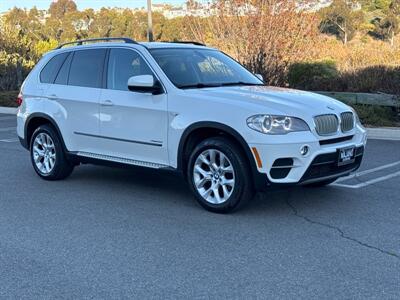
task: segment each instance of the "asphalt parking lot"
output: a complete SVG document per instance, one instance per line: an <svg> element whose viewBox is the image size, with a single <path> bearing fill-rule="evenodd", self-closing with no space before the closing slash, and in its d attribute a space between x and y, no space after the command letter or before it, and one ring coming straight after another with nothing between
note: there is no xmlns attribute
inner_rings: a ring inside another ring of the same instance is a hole
<svg viewBox="0 0 400 300"><path fill-rule="evenodd" d="M259 194L245 209L230 215L217 215L205 211L198 206L179 176L145 169L115 169L97 166L81 166L65 181L47 182L38 178L31 167L28 152L20 146L15 134L15 116L0 114L0 298L50 299L65 298L93 298L97 299L132 298L185 298L223 298L234 299L253 298L362 299L367 298L400 299L400 141L369 140L362 166L357 176L345 179L332 186L315 189L299 187Z"/></svg>

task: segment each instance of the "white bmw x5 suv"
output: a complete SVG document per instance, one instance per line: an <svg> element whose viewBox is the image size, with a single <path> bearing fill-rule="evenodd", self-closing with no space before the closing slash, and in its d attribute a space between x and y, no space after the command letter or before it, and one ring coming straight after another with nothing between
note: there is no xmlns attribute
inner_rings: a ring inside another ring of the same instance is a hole
<svg viewBox="0 0 400 300"><path fill-rule="evenodd" d="M171 169L183 173L198 202L206 209L216 212L230 212L251 199L255 190L263 190L274 185L295 184L318 186L327 185L359 168L366 143L366 132L354 111L349 106L330 98L307 92L266 86L259 76L253 74L224 53L197 43L139 43L126 38L108 38L80 41L62 45L42 58L23 83L18 100L20 104L17 115L18 122L17 131L22 145L29 150L33 167L39 176L47 180L60 180L70 175L75 166L84 163L99 163L140 166L158 169Z"/></svg>

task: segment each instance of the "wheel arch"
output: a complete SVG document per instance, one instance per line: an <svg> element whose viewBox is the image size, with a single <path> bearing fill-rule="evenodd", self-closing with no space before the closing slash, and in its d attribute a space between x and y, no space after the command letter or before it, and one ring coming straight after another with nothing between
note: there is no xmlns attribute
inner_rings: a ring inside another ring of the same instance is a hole
<svg viewBox="0 0 400 300"><path fill-rule="evenodd" d="M178 152L178 166L178 170L185 172L186 163L188 158L187 150L190 150L193 146L191 144L209 137L223 135L227 136L229 138L239 146L243 152L251 168L253 174L257 169L253 155L251 152L250 148L242 136L236 130L231 127L221 123L215 122L205 121L195 123L186 128L182 135L179 143Z"/></svg>
<svg viewBox="0 0 400 300"><path fill-rule="evenodd" d="M30 148L30 144L32 135L35 130L35 129L44 124L50 124L55 129L62 144L64 151L68 150L67 149L65 145L63 137L59 128L57 124L53 118L46 114L42 113L32 113L27 119L25 123L24 130L24 135L26 142L27 147L28 151Z"/></svg>

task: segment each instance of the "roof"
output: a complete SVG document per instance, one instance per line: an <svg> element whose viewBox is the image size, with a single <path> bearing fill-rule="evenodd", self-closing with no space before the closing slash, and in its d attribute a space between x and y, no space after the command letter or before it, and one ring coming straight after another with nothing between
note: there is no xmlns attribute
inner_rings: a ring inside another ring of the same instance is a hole
<svg viewBox="0 0 400 300"><path fill-rule="evenodd" d="M153 49L172 48L187 48L210 49L212 48L204 46L188 43L183 43L163 42L140 42L139 44L143 45L144 46L149 49Z"/></svg>
<svg viewBox="0 0 400 300"><path fill-rule="evenodd" d="M187 41L177 42L136 42L127 38L122 38L120 39L127 41L123 42L117 41L119 38L110 38L110 41L104 41L100 39L92 39L73 42L68 43L58 46L55 50L68 50L88 48L93 48L123 46L128 46L141 45L149 49L174 48L185 48L212 49L199 43ZM73 44L75 43L82 43L80 44Z"/></svg>

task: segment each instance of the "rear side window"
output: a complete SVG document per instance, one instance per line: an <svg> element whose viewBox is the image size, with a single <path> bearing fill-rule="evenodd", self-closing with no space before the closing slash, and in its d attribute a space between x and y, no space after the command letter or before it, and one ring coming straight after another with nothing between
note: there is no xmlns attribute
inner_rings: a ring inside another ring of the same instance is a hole
<svg viewBox="0 0 400 300"><path fill-rule="evenodd" d="M69 75L68 81L68 85L97 88L100 88L102 84L103 67L106 53L106 49L91 49L89 50L85 50L75 51L72 60Z"/></svg>
<svg viewBox="0 0 400 300"><path fill-rule="evenodd" d="M62 53L57 55L50 59L50 60L42 70L40 74L40 81L43 83L54 83L55 77L56 77L59 70L69 53Z"/></svg>
<svg viewBox="0 0 400 300"><path fill-rule="evenodd" d="M67 85L68 77L68 75L72 59L73 55L72 51L65 60L60 69L58 73L54 82L55 84L66 85Z"/></svg>

